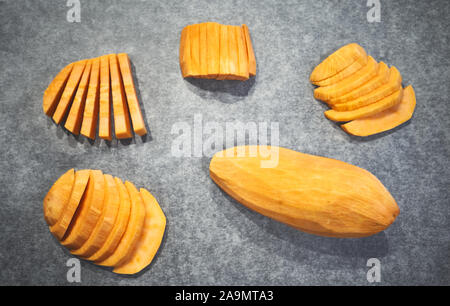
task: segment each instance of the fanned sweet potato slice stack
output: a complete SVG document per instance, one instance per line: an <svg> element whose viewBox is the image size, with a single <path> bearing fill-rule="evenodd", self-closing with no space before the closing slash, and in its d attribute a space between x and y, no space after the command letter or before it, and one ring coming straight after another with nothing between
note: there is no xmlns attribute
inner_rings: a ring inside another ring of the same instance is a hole
<svg viewBox="0 0 450 306"><path fill-rule="evenodd" d="M394 67L389 68L384 62L377 63L372 57L367 55L363 48L357 44L353 43L341 48L328 57L314 69L310 77L312 83L319 86L314 92L314 97L327 103L332 109L325 112L325 116L330 120L340 122L352 121L341 126L343 130L350 134L360 136L368 136L392 129L410 119L415 107L415 97L413 88L409 86L404 90L402 86L402 77L399 71Z"/></svg>
<svg viewBox="0 0 450 306"><path fill-rule="evenodd" d="M113 272L124 274L136 274L150 264L161 244L165 229L166 218L155 198L145 189L138 190L131 182L123 184L121 180L98 170L83 170L75 171L71 169L60 177L51 188L44 199L44 217L53 235L73 254L100 265L113 267Z"/></svg>
<svg viewBox="0 0 450 306"><path fill-rule="evenodd" d="M224 80L224 79L245 81L251 76L256 76L256 64L254 52L248 28L246 25L239 26L223 25L212 22L189 25L184 28L181 33L179 57L181 70L183 77L205 78L210 79Z"/></svg>
<svg viewBox="0 0 450 306"><path fill-rule="evenodd" d="M115 136L119 139L133 137L132 131L141 136L147 134L147 132L137 96L132 74L130 61L126 53L105 55L98 58L79 61L68 65L56 76L45 91L43 98L43 107L44 113L52 118L56 124L63 124L67 130L76 135L81 134L91 139L95 139L97 126L99 137L108 140L112 140L112 119L114 119Z"/></svg>

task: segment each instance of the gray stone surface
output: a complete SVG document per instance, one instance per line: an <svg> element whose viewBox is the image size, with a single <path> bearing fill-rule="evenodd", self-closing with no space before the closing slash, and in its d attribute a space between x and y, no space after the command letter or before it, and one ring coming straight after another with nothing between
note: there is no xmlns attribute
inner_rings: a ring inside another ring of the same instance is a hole
<svg viewBox="0 0 450 306"><path fill-rule="evenodd" d="M135 277L122 277L86 262L82 262L82 284L139 285L366 285L366 260L374 256L382 261L382 285L450 284L449 163L449 136L450 1L382 1L381 22L369 24L366 19L366 1L81 1L81 23L66 22L66 1L0 1L0 172L0 262L0 284L66 284L66 261L71 257L51 236L43 218L42 200L52 183L69 168L96 168L149 189L159 201L168 219L167 231L160 251L149 269ZM170 132L176 122L185 121L192 125L194 114L202 114L204 122L215 121L224 126L227 121L280 122L280 145L304 152L339 159L370 170L383 182L398 202L401 212L395 223L384 232L369 238L348 240L317 237L300 232L250 211L224 194L210 179L208 173L209 157L176 158L171 155L171 145L177 135ZM89 142L82 137L74 137L43 115L41 103L44 90L59 70L70 62L113 52L128 52L133 63L147 123L152 134L144 140L139 137L130 142ZM332 51L349 42L358 42L376 59L395 66L401 71L405 85L413 84L417 97L417 107L412 121L394 131L366 139L351 137L323 116L324 106L313 99L313 86L307 81L312 68ZM205 21L216 21L226 24L249 24L259 67L256 78L245 83L185 80L180 76L178 58L180 31L185 25Z"/></svg>

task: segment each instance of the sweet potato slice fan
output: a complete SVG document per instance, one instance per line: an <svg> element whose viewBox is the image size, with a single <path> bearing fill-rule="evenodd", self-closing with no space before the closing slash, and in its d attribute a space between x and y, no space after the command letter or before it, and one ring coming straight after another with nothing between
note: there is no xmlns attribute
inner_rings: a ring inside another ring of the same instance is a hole
<svg viewBox="0 0 450 306"><path fill-rule="evenodd" d="M181 33L179 57L181 71L184 78L190 77L222 80L226 79L231 80L239 80L244 81L256 75L256 62L248 27L245 25L240 26L224 25L212 22L196 24L186 26Z"/></svg>
<svg viewBox="0 0 450 306"><path fill-rule="evenodd" d="M44 92L43 101L43 109L45 114L53 119L56 124L62 124L66 118L64 126L67 130L76 135L81 134L91 139L95 139L98 122L98 135L105 140L112 140L112 128L111 117L114 118L115 137L120 139L133 137L132 131L141 136L147 134L147 132L137 96L132 74L130 62L127 53L105 55L94 59L83 60L70 64L61 70Z"/></svg>
<svg viewBox="0 0 450 306"><path fill-rule="evenodd" d="M342 129L350 134L358 136L368 136L383 132L394 128L409 120L413 115L416 103L415 92L411 85L403 89L401 73L394 67L389 68L384 62L377 63L372 57L367 55L364 49L356 43L351 43L339 49L328 57L313 70L310 77L311 83L318 86L314 92L314 97L327 103L331 110L325 111L325 116L332 121L341 122L349 122L341 125Z"/></svg>
<svg viewBox="0 0 450 306"><path fill-rule="evenodd" d="M123 183L119 178L115 178L98 170L83 170L75 171L71 169L60 177L49 190L43 201L44 217L52 234L73 254L102 266L113 267L113 272L120 274L136 274L150 264L159 248L165 231L166 219L164 214L155 198L146 190L142 188L139 190L130 182Z"/></svg>

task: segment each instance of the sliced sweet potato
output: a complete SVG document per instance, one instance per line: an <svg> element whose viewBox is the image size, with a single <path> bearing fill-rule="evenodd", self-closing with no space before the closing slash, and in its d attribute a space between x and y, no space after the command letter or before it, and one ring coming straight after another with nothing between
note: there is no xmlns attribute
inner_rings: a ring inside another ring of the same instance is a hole
<svg viewBox="0 0 450 306"><path fill-rule="evenodd" d="M106 174L104 175L105 181L105 198L102 213L94 229L88 239L81 248L70 252L73 254L82 257L89 257L99 250L104 244L113 228L119 210L120 202L120 198L118 189L115 180L111 175Z"/></svg>
<svg viewBox="0 0 450 306"><path fill-rule="evenodd" d="M76 90L84 70L87 62L87 60L83 60L75 63L72 71L68 80L65 88L61 96L61 98L52 117L56 124L60 124L67 112Z"/></svg>
<svg viewBox="0 0 450 306"><path fill-rule="evenodd" d="M97 126L99 107L100 72L100 58L95 58L92 63L91 74L89 82L89 86L87 94L83 117L81 128L81 134L91 139L95 139L95 135Z"/></svg>
<svg viewBox="0 0 450 306"><path fill-rule="evenodd" d="M228 26L226 25L220 25L220 55L219 76L216 78L219 80L223 80L227 78L230 74L229 62L230 60L228 41L229 39L228 30Z"/></svg>
<svg viewBox="0 0 450 306"><path fill-rule="evenodd" d="M80 81L71 107L65 124L65 128L72 133L76 135L79 135L85 104L88 88L91 71L92 61L94 60L88 60L82 76Z"/></svg>
<svg viewBox="0 0 450 306"><path fill-rule="evenodd" d="M368 136L380 133L394 128L411 119L415 109L416 101L414 90L411 85L410 85L403 90L403 96L400 103L393 107L374 115L355 120L345 124L341 125L341 128L348 133L357 136Z"/></svg>
<svg viewBox="0 0 450 306"><path fill-rule="evenodd" d="M379 87L365 95L351 101L337 104L331 104L332 110L341 111L350 111L369 105L378 101L386 97L399 90L401 87L402 78L400 73L395 67L391 67L390 70L389 81L383 85Z"/></svg>
<svg viewBox="0 0 450 306"><path fill-rule="evenodd" d="M86 195L86 186L89 185L90 174L90 170L81 170L75 172L75 179L72 190L69 200L65 206L62 214L56 223L50 226L50 230L55 237L59 240L62 240L67 231L78 208L80 203Z"/></svg>
<svg viewBox="0 0 450 306"><path fill-rule="evenodd" d="M237 79L238 72L239 70L238 53L237 40L236 35L235 26L229 25L227 25L228 31L228 47L229 63L228 61L229 69L229 75L225 78L228 79L233 80Z"/></svg>
<svg viewBox="0 0 450 306"><path fill-rule="evenodd" d="M365 51L362 47L355 43L351 43L342 47L333 53L329 56L316 67L311 73L310 78L311 83L315 84L319 81L329 78L335 75L344 69L349 66L357 60L362 57L368 57Z"/></svg>
<svg viewBox="0 0 450 306"><path fill-rule="evenodd" d="M315 82L314 84L318 86L329 86L334 84L350 76L366 66L368 60L368 56L364 56L357 59L357 60L347 67L333 76L323 80Z"/></svg>
<svg viewBox="0 0 450 306"><path fill-rule="evenodd" d="M207 78L213 79L217 78L220 69L219 64L220 66L220 44L219 40L220 38L220 24L213 22L206 23L207 32L206 36L207 40Z"/></svg>
<svg viewBox="0 0 450 306"><path fill-rule="evenodd" d="M46 115L52 116L56 108L61 97L62 93L71 74L74 64L75 63L70 63L58 73L49 85L45 91L43 97L43 110Z"/></svg>
<svg viewBox="0 0 450 306"><path fill-rule="evenodd" d="M401 87L399 90L377 102L371 104L367 106L362 107L355 110L349 111L340 112L333 110L329 110L325 112L325 116L330 120L342 122L343 121L349 121L373 115L379 113L396 105L401 101L403 89Z"/></svg>
<svg viewBox="0 0 450 306"><path fill-rule="evenodd" d="M111 108L110 85L110 76L109 59L109 55L105 55L100 57L100 87L99 110L99 137L106 140L112 140L111 129Z"/></svg>
<svg viewBox="0 0 450 306"><path fill-rule="evenodd" d="M131 66L128 54L122 53L117 55L119 63L125 92L129 111L131 116L133 129L135 133L141 136L147 134L147 132L137 96L132 74L131 70Z"/></svg>
<svg viewBox="0 0 450 306"><path fill-rule="evenodd" d="M191 48L191 69L194 77L199 77L200 73L200 25L198 24L194 24L189 27L189 33Z"/></svg>
<svg viewBox="0 0 450 306"><path fill-rule="evenodd" d="M185 78L194 76L192 69L191 58L191 43L190 28L191 26L187 25L189 26L184 27L182 31L180 43L180 55L179 53L180 61L180 65L183 77Z"/></svg>
<svg viewBox="0 0 450 306"><path fill-rule="evenodd" d="M385 84L389 81L390 73L388 66L384 63L380 61L377 75L367 82L360 87L357 88L346 94L341 96L334 99L331 99L326 103L331 104L336 104L348 102L363 96L371 92L376 89Z"/></svg>
<svg viewBox="0 0 450 306"><path fill-rule="evenodd" d="M249 69L248 56L245 41L244 34L242 29L239 25L234 27L236 38L237 44L238 62L238 78L241 80L247 80L249 77Z"/></svg>
<svg viewBox="0 0 450 306"><path fill-rule="evenodd" d="M199 48L200 56L199 77L207 78L208 74L208 70L207 45L207 23L202 23L200 24L199 25Z"/></svg>
<svg viewBox="0 0 450 306"><path fill-rule="evenodd" d="M102 172L99 170L91 170L89 181L86 192L86 195L81 202L77 210L61 244L68 248L70 250L75 250L80 248L88 239L101 215L104 203L105 185L105 179Z"/></svg>
<svg viewBox="0 0 450 306"><path fill-rule="evenodd" d="M166 218L157 201L147 190L141 188L140 192L145 208L146 214L142 234L130 256L123 264L114 268L113 272L121 274L135 274L142 270L151 263L161 244L166 226Z"/></svg>
<svg viewBox="0 0 450 306"><path fill-rule="evenodd" d="M118 213L112 229L102 247L94 254L85 259L96 262L100 262L108 258L113 254L117 247L121 239L127 228L131 211L131 202L130 197L126 188L122 181L118 177L114 177L119 194L120 204Z"/></svg>
<svg viewBox="0 0 450 306"><path fill-rule="evenodd" d="M378 70L378 64L370 55L368 60L367 65L352 75L334 84L329 86L316 88L314 91L314 97L319 100L326 101L339 97L359 87L371 79L377 74Z"/></svg>
<svg viewBox="0 0 450 306"><path fill-rule="evenodd" d="M127 181L126 180L125 184L131 199L131 213L127 228L120 241L119 244L113 254L105 260L97 263L100 265L105 266L110 266L114 267L119 266L128 258L141 236L146 214L145 207L139 192L133 184Z"/></svg>
<svg viewBox="0 0 450 306"><path fill-rule="evenodd" d="M254 51L252 44L250 35L248 27L246 24L242 24L242 29L244 33L245 40L247 51L248 60L249 66L249 75L254 76L256 75L256 61Z"/></svg>
<svg viewBox="0 0 450 306"><path fill-rule="evenodd" d="M69 201L75 179L75 174L74 169L70 169L57 180L52 186L46 195L43 201L44 218L49 226L55 225L60 218L63 212L65 207Z"/></svg>
<svg viewBox="0 0 450 306"><path fill-rule="evenodd" d="M127 103L123 86L122 78L120 73L119 66L116 54L109 55L111 80L112 98L114 121L115 134L117 139L132 138L130 119Z"/></svg>

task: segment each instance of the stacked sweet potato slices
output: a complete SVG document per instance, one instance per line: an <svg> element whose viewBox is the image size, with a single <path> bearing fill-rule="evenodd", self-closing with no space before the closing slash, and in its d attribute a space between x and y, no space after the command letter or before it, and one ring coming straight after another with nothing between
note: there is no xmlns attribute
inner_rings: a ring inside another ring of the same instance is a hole
<svg viewBox="0 0 450 306"><path fill-rule="evenodd" d="M251 76L256 75L256 64L255 57L248 28L245 24L241 26L223 25L213 22L207 22L198 24L188 25L182 30L180 44L179 58L182 74L184 78L191 77L224 80L224 79L246 81Z"/></svg>
<svg viewBox="0 0 450 306"><path fill-rule="evenodd" d="M332 121L341 122L349 122L341 125L342 129L350 134L360 136L367 136L390 130L412 118L416 103L415 94L411 85L405 88L402 87L402 77L399 71L393 66L389 68L385 63L377 61L367 54L365 50L355 42L339 49L328 57L314 69L310 77L311 83L318 86L314 92L314 97L327 103L332 109L325 112L325 116Z"/></svg>
<svg viewBox="0 0 450 306"><path fill-rule="evenodd" d="M113 272L121 274L135 274L145 268L153 259L162 241L166 223L166 218L155 198L146 190L142 188L138 191L134 185L128 181L124 183L118 178L107 174L103 174L100 170L83 170L75 171L71 169L60 177L50 189L43 201L44 217L53 235L73 254L102 266L114 267Z"/></svg>
<svg viewBox="0 0 450 306"><path fill-rule="evenodd" d="M147 132L136 92L132 75L130 62L127 53L106 55L93 59L83 60L70 64L61 70L44 92L43 101L43 107L44 113L52 118L56 124L61 124L66 117L65 126L67 130L76 135L81 134L91 139L95 139L98 121L98 135L105 140L112 140L111 101L113 106L114 129L116 138L120 139L133 137L132 128L137 135L144 136Z"/></svg>

